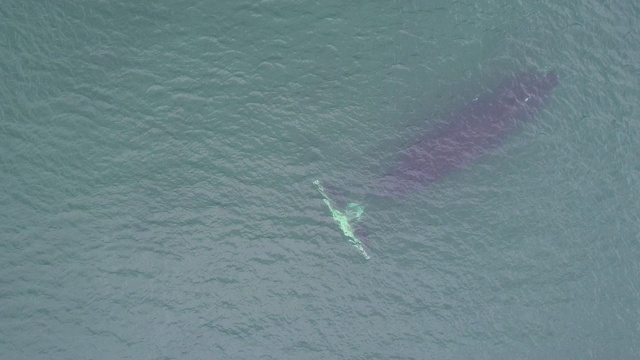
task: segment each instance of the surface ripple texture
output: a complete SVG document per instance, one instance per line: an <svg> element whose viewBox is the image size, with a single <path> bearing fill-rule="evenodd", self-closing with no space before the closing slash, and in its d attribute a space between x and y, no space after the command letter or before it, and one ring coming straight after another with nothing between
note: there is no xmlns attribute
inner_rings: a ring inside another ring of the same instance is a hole
<svg viewBox="0 0 640 360"><path fill-rule="evenodd" d="M633 0L605 1L295 1L60 1L6 0L0 4L0 359L640 359L640 4ZM362 257L334 223L313 181L344 191L352 202L366 197L366 186L386 172L419 135L493 88L506 77L525 71L554 71L559 83L544 109L487 156L410 197L364 204L371 260Z"/></svg>

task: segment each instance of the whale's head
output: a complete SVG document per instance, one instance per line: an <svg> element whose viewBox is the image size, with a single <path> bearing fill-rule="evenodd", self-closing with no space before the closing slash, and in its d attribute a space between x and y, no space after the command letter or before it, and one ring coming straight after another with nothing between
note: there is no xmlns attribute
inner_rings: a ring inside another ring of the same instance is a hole
<svg viewBox="0 0 640 360"><path fill-rule="evenodd" d="M505 106L520 110L530 111L540 108L551 94L553 90L558 84L558 77L555 72L549 72L545 73L539 72L525 72L517 75L505 84L502 88L498 97L498 103Z"/></svg>

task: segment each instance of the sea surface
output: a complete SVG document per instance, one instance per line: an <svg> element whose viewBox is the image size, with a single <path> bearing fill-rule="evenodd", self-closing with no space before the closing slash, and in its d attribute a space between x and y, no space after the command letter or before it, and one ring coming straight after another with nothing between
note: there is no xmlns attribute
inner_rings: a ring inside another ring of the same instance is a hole
<svg viewBox="0 0 640 360"><path fill-rule="evenodd" d="M285 1L58 1L4 0L0 10L0 359L640 359L640 24L640 3L634 0L475 1ZM462 171L405 199L363 205L372 247L368 261L343 236L313 183L314 179L365 196L365 187L391 166L420 130L429 128L508 77L522 71L555 71L560 82L541 114L510 136L501 148Z"/></svg>

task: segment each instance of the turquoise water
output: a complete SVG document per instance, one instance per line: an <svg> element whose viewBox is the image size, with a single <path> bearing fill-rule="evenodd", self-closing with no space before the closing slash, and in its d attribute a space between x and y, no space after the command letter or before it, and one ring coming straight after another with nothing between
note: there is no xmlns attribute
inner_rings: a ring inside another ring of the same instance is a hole
<svg viewBox="0 0 640 360"><path fill-rule="evenodd" d="M506 2L488 1L344 1L102 2L4 1L0 7L0 117L0 359L640 359L640 157L640 48L639 7L635 1L586 1L577 6L562 2ZM371 235L371 260L365 260L336 227L312 181L319 179L357 194L386 168L418 129L427 127L492 87L507 74L531 69L557 71L561 82L544 111L491 157L408 199L368 205L364 217Z"/></svg>

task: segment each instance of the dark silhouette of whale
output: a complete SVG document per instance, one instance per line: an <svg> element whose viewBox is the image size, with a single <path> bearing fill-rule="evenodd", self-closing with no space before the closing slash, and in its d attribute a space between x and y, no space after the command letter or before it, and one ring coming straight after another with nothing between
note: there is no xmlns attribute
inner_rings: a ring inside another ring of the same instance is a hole
<svg viewBox="0 0 640 360"><path fill-rule="evenodd" d="M558 79L555 73L528 72L517 75L501 84L496 90L473 101L460 110L451 114L443 124L420 137L404 153L400 162L389 172L380 178L374 186L374 193L384 196L399 196L408 194L440 180L453 172L466 166L498 146L508 135L516 129L519 123L532 119L549 97L552 91L558 84Z"/></svg>
<svg viewBox="0 0 640 360"><path fill-rule="evenodd" d="M366 197L402 197L428 186L465 167L473 161L485 155L502 143L506 137L516 129L520 123L533 119L549 98L553 90L558 84L558 76L553 72L526 72L512 76L498 86L495 90L472 101L466 106L448 116L442 124L418 137L412 145L404 152L396 165L373 183ZM362 231L352 225L358 222L365 208L356 203L350 203L342 211L335 205L332 194L328 194L316 179L315 183L334 217L349 240L368 258L365 236L358 234Z"/></svg>

